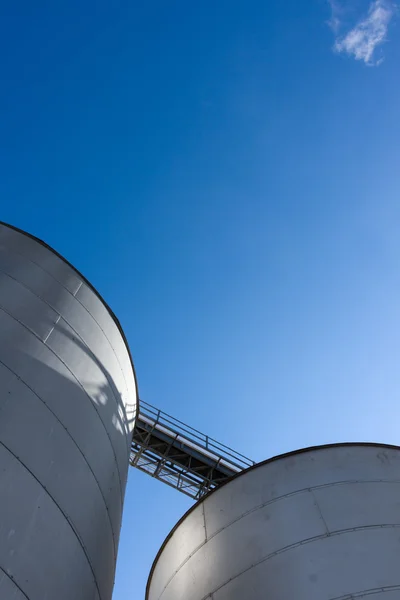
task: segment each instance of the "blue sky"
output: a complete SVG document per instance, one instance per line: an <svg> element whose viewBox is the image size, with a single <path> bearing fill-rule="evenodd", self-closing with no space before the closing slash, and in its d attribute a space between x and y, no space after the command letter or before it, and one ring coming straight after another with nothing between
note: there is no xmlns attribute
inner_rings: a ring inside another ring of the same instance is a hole
<svg viewBox="0 0 400 600"><path fill-rule="evenodd" d="M398 443L400 384L400 44L398 10L389 0L310 1L182 2L18 1L1 6L0 183L1 218L42 238L71 260L103 294L124 325L135 362L141 397L256 460L309 445L354 440ZM150 565L164 537L191 503L185 496L131 469L126 498L114 600L142 600Z"/></svg>

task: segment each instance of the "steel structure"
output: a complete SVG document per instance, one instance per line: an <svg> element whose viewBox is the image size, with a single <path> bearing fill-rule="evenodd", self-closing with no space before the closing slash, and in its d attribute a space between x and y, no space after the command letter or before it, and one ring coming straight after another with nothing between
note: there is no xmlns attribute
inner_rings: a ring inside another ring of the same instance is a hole
<svg viewBox="0 0 400 600"><path fill-rule="evenodd" d="M398 600L400 596L400 507L400 448L374 444L348 444L308 449L268 460L240 474L201 499L180 521L166 539L153 565L147 587L146 600L334 600Z"/></svg>
<svg viewBox="0 0 400 600"><path fill-rule="evenodd" d="M378 444L342 444L303 450L258 464L143 401L137 406L136 378L127 342L117 318L89 282L57 252L39 240L0 221L0 599L27 600L111 600L126 481L129 464L199 501L180 521L164 543L154 563L147 586L146 600L257 600L268 597L277 600L397 600L400 596L400 511L400 448Z"/></svg>
<svg viewBox="0 0 400 600"><path fill-rule="evenodd" d="M117 319L90 283L63 258L42 241L0 222L0 600L111 600L131 442L136 408L136 381L127 343Z"/></svg>
<svg viewBox="0 0 400 600"><path fill-rule="evenodd" d="M195 499L199 499L206 493L244 469L255 464L253 461L149 404L141 400L133 436L130 461L131 465L145 472L185 494Z"/></svg>

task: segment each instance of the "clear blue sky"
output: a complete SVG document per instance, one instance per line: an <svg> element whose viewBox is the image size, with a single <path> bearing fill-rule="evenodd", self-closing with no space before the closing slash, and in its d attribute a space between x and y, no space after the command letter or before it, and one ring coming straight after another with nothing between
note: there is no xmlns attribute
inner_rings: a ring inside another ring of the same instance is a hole
<svg viewBox="0 0 400 600"><path fill-rule="evenodd" d="M360 0L341 2L283 0L140 2L92 0L17 0L1 6L0 183L1 218L46 240L76 265L102 293L123 323L135 361L141 397L257 460L307 445L355 440L399 443L400 365L400 25L391 2ZM191 502L175 491L131 469L127 493L114 600L143 600L148 570L162 540Z"/></svg>

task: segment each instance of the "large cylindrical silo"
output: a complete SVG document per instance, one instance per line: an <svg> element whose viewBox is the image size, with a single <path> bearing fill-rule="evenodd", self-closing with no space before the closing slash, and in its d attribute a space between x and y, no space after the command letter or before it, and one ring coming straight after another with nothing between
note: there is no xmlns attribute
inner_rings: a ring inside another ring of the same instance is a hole
<svg viewBox="0 0 400 600"><path fill-rule="evenodd" d="M41 241L4 224L0 224L0 599L21 600L111 600L124 494L128 469L131 438L134 422L137 398L135 375L126 341L116 318L92 286L63 258Z"/></svg>
<svg viewBox="0 0 400 600"><path fill-rule="evenodd" d="M278 457L251 468L209 494L185 515L168 537L154 563L147 590L147 600L398 600L400 596L400 448L380 445L347 444L310 449Z"/></svg>

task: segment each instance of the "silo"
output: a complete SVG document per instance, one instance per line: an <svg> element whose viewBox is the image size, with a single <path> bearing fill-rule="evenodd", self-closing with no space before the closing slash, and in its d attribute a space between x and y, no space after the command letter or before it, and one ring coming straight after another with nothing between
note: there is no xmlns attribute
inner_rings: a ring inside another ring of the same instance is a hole
<svg viewBox="0 0 400 600"><path fill-rule="evenodd" d="M124 494L128 469L131 437L134 423L137 397L135 376L128 347L117 319L89 282L64 259L40 240L4 224L0 224L0 600L111 600Z"/></svg>
<svg viewBox="0 0 400 600"><path fill-rule="evenodd" d="M346 444L313 448L278 457L250 468L206 496L187 513L167 538L156 559L148 583L146 600L398 600L400 596L400 448L374 444Z"/></svg>

